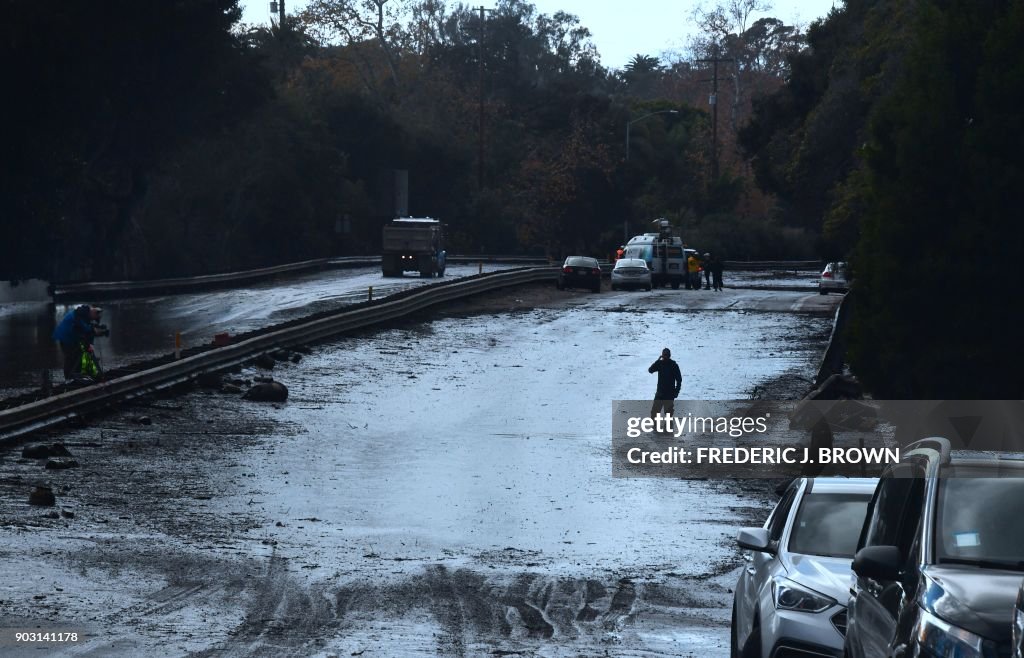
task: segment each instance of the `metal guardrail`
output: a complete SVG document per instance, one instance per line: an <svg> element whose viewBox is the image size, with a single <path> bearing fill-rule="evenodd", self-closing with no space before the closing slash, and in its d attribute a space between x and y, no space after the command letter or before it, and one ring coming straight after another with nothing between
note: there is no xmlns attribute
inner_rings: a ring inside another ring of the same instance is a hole
<svg viewBox="0 0 1024 658"><path fill-rule="evenodd" d="M345 310L311 321L268 332L228 346L217 348L133 374L0 411L0 444L22 435L66 420L85 412L184 382L204 372L217 371L244 363L259 355L279 349L315 342L349 331L397 319L434 305L510 286L554 279L558 271L551 267L537 267L498 272L426 286L409 291L398 299L388 298L355 309Z"/></svg>
<svg viewBox="0 0 1024 658"><path fill-rule="evenodd" d="M108 299L114 297L125 297L195 291L261 280L275 276L329 268L375 266L381 264L380 256L356 256L350 257L324 258L244 271L191 277L170 278L139 281L121 281L61 283L50 285L50 293L55 301ZM547 259L542 258L488 255L472 256L454 255L447 258L450 263L478 263L533 265L548 265Z"/></svg>

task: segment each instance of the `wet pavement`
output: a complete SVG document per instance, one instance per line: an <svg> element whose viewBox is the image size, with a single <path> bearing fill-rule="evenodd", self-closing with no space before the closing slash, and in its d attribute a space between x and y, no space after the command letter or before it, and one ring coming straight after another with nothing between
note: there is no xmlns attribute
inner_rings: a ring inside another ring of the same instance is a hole
<svg viewBox="0 0 1024 658"><path fill-rule="evenodd" d="M181 333L184 347L209 343L214 335L221 332L234 334L364 301L372 285L375 299L436 281L408 275L402 278L382 278L379 267L336 269L281 277L237 288L182 294L102 301L103 321L111 330L110 337L97 339L95 346L106 370L174 352L176 331ZM0 344L5 348L5 358L0 361L0 398L39 388L42 370L51 370L55 381L61 381L61 352L51 338L52 330L68 310L88 300L53 305L46 296L45 282L6 291L6 298L0 297ZM452 265L447 268L445 279L478 274L478 265ZM483 271L507 269L513 266L486 264Z"/></svg>
<svg viewBox="0 0 1024 658"><path fill-rule="evenodd" d="M646 368L667 345L684 371L683 398L745 399L758 384L798 397L818 364L838 297L757 291L573 294L534 287L488 296L375 333L369 332L316 346L299 364L279 364L272 374L291 388L288 403L262 406L231 395L197 391L164 399L150 399L79 428L38 438L64 441L82 466L50 472L11 449L0 453L0 629L20 625L84 629L91 637L73 655L306 656L600 656L727 656L730 593L739 559L731 541L737 526L762 522L770 502L765 483L611 478L611 400L649 397L655 385ZM37 481L49 482L58 497L56 508L29 507L27 493Z"/></svg>

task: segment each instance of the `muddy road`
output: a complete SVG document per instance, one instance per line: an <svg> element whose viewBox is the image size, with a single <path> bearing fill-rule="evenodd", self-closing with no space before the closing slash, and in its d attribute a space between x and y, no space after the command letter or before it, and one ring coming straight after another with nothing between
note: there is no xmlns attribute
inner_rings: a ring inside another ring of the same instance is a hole
<svg viewBox="0 0 1024 658"><path fill-rule="evenodd" d="M10 448L0 453L0 628L77 629L89 639L56 650L0 645L3 655L384 656L727 656L730 591L740 559L731 542L737 526L761 522L773 500L766 482L611 478L610 455L611 400L650 397L655 385L646 368L667 345L683 369L683 397L731 399L768 391L772 397L798 397L808 387L827 339L837 297L747 290L584 294L534 287L490 295L391 327L318 345L297 364L280 364L270 373L247 369L238 378L270 374L290 388L289 401L272 406L202 389L140 402L78 427L34 437L33 441L63 442L81 466L56 472ZM56 496L55 507L28 506L28 494L35 484L49 484Z"/></svg>

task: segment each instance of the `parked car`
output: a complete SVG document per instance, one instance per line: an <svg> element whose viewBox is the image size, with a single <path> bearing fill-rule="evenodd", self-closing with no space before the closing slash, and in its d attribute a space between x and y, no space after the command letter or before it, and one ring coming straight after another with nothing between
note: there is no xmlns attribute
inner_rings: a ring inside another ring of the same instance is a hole
<svg viewBox="0 0 1024 658"><path fill-rule="evenodd" d="M846 292L849 290L848 269L847 263L843 262L831 262L826 265L819 278L819 294L823 295L833 292Z"/></svg>
<svg viewBox="0 0 1024 658"><path fill-rule="evenodd" d="M847 658L869 658L902 656L980 658L1010 657L1014 605L1024 570L1024 517L1020 513L1020 501L1024 499L1024 461L993 453L951 453L948 440L933 437L904 447L900 463L884 470L870 505L852 566L857 578L851 592L845 648Z"/></svg>
<svg viewBox="0 0 1024 658"><path fill-rule="evenodd" d="M642 288L648 291L653 289L652 274L645 261L641 259L628 259L624 258L617 261L611 273L611 284L612 290L635 288Z"/></svg>
<svg viewBox="0 0 1024 658"><path fill-rule="evenodd" d="M1013 658L1024 658L1024 584L1023 582L1018 592L1014 612L1013 623L1011 637L1012 635Z"/></svg>
<svg viewBox="0 0 1024 658"><path fill-rule="evenodd" d="M595 292L600 292L601 286L601 271L599 263L595 258L579 256L570 256L564 262L556 284L559 289L570 288L588 288Z"/></svg>
<svg viewBox="0 0 1024 658"><path fill-rule="evenodd" d="M745 528L738 532L737 544L750 552L744 555L746 563L735 589L732 617L731 654L734 658L770 658L806 656L841 656L846 622L846 602L853 577L850 564L868 505L877 482L875 478L797 478L789 486L762 528Z"/></svg>

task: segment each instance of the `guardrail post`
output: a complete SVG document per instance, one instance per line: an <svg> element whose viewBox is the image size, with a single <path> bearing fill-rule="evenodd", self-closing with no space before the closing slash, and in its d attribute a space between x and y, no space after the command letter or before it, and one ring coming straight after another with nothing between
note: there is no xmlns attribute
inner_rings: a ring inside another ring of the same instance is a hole
<svg viewBox="0 0 1024 658"><path fill-rule="evenodd" d="M482 274L483 272L483 263L481 260L478 265L478 274Z"/></svg>
<svg viewBox="0 0 1024 658"><path fill-rule="evenodd" d="M175 332L174 339L174 343L175 347L174 352L176 360L180 360L181 356L181 347L182 343L180 330L179 332Z"/></svg>
<svg viewBox="0 0 1024 658"><path fill-rule="evenodd" d="M373 299L373 286L369 286L368 289L368 301L372 301Z"/></svg>

